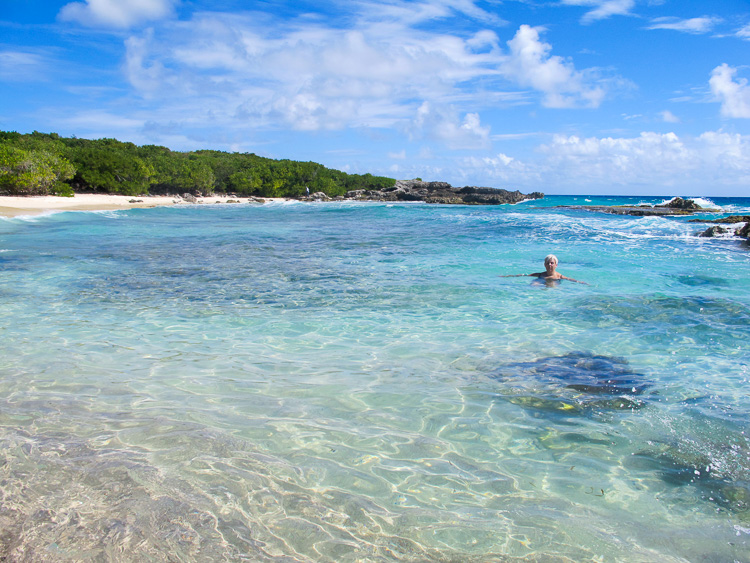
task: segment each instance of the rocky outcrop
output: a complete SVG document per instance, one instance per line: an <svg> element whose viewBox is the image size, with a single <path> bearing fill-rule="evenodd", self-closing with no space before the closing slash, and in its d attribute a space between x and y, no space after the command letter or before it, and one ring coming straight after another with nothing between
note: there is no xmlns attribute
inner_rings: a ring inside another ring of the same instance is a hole
<svg viewBox="0 0 750 563"><path fill-rule="evenodd" d="M695 203L695 201L691 199L685 199L678 197L676 197L671 200L663 204L656 205L655 207L674 209L687 210L692 211L704 209L702 207Z"/></svg>
<svg viewBox="0 0 750 563"><path fill-rule="evenodd" d="M426 182L418 180L399 180L391 187L380 190L355 190L346 193L346 199L374 201L422 201L427 203L491 205L516 203L529 199L539 199L544 197L544 193L536 192L529 194L523 194L519 191L513 191L484 187L471 187L455 188L445 182Z"/></svg>
<svg viewBox="0 0 750 563"><path fill-rule="evenodd" d="M697 236L709 238L728 233L729 231L725 228L721 226L717 225L710 227Z"/></svg>
<svg viewBox="0 0 750 563"><path fill-rule="evenodd" d="M665 203L652 206L647 204L643 204L634 206L583 206L579 205L571 206L557 206L561 208L576 209L611 214L637 216L668 216L691 215L697 212L718 212L718 209L710 209L704 208L696 204L694 200L676 197Z"/></svg>
<svg viewBox="0 0 750 563"><path fill-rule="evenodd" d="M695 211L686 209L663 207L637 206L597 206L575 205L563 205L556 208L571 209L611 214L635 216L641 217L646 216L671 216L692 215Z"/></svg>
<svg viewBox="0 0 750 563"><path fill-rule="evenodd" d="M696 222L718 224L724 224L745 223L750 222L750 216L744 215L734 215L726 217L711 220L703 219L692 219L688 222Z"/></svg>
<svg viewBox="0 0 750 563"><path fill-rule="evenodd" d="M733 215L731 216L711 220L701 219L692 219L688 222L693 222L710 223L715 225L708 228L697 235L701 237L713 237L719 234L728 234L730 230L719 225L726 225L744 223L734 230L734 235L746 239L750 245L750 216L744 215Z"/></svg>
<svg viewBox="0 0 750 563"><path fill-rule="evenodd" d="M330 201L333 199L323 192L318 191L303 198L301 198L307 201Z"/></svg>

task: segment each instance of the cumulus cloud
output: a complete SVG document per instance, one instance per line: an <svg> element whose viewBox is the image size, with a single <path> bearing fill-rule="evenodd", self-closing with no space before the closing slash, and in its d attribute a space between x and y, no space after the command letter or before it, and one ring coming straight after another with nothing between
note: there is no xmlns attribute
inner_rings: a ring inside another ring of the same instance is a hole
<svg viewBox="0 0 750 563"><path fill-rule="evenodd" d="M119 28L124 29L146 22L163 19L170 16L173 12L176 0L86 0L82 2L72 2L63 6L59 13L59 18L64 21L70 21L79 23L85 26Z"/></svg>
<svg viewBox="0 0 750 563"><path fill-rule="evenodd" d="M208 119L228 129L289 127L303 131L351 128L396 128L424 140L437 140L452 148L478 148L488 146L490 129L480 118L484 108L529 103L537 91L546 107L599 106L609 87L594 71L576 69L572 61L551 55L552 46L540 40L539 29L522 26L505 49L496 31L481 28L474 33L438 32L420 25L430 17L445 17L459 8L485 21L491 16L471 9L474 3L436 0L417 4L411 12L404 3L394 0L383 8L389 15L374 15L371 9L351 14L346 26L333 27L316 18L276 19L272 14L228 14L203 12L186 21L171 21L127 38L124 71L135 91L146 100L161 101L169 123L184 121L185 115ZM369 3L353 4L358 9Z"/></svg>
<svg viewBox="0 0 750 563"><path fill-rule="evenodd" d="M524 86L530 86L544 94L544 105L548 107L572 107L581 104L592 107L598 107L605 95L605 89L587 78L585 74L576 70L572 63L558 56L550 56L551 46L541 41L539 33L541 29L522 24L512 40L507 43L510 48L510 55L501 65L501 72Z"/></svg>
<svg viewBox="0 0 750 563"><path fill-rule="evenodd" d="M582 23L590 23L599 20L605 19L615 15L629 15L631 10L635 4L635 0L561 0L562 4L574 6L582 6L594 8L582 16Z"/></svg>
<svg viewBox="0 0 750 563"><path fill-rule="evenodd" d="M738 70L725 63L713 69L709 83L712 93L721 103L721 114L726 117L737 118L750 118L750 89L747 79L741 78L737 81L733 80Z"/></svg>
<svg viewBox="0 0 750 563"><path fill-rule="evenodd" d="M461 119L455 110L443 107L436 107L429 102L424 102L418 109L410 130L411 138L421 138L425 137L442 140L450 149L474 149L485 148L489 146L489 139L490 127L481 126L479 114L473 113L467 113Z"/></svg>
<svg viewBox="0 0 750 563"><path fill-rule="evenodd" d="M673 133L644 132L635 137L587 137L555 135L551 141L537 147L537 159L522 161L502 153L494 157L461 159L460 164L465 180L474 183L480 178L484 180L532 187L545 186L555 189L581 190L623 186L660 193L672 187L700 191L707 194L718 185L740 189L750 181L750 137L711 130L696 137L680 137Z"/></svg>
<svg viewBox="0 0 750 563"><path fill-rule="evenodd" d="M694 34L702 34L710 32L714 26L722 21L720 18L704 16L705 17L699 17L687 19L682 19L671 17L664 17L653 19L651 24L646 29L663 29L672 30Z"/></svg>
<svg viewBox="0 0 750 563"><path fill-rule="evenodd" d="M500 60L495 33L485 30L467 37L452 36L390 25L385 28L364 20L346 30L317 24L293 22L270 25L256 17L205 13L188 22L174 23L159 35L133 36L127 42L126 71L132 85L144 95L186 96L201 104L204 97L221 96L223 110L231 109L236 118L262 125L274 123L287 125L300 130L335 129L346 127L390 127L409 120L424 100L447 106L458 97L467 97L462 85L483 76L498 80L496 68ZM488 102L476 98L480 105Z"/></svg>

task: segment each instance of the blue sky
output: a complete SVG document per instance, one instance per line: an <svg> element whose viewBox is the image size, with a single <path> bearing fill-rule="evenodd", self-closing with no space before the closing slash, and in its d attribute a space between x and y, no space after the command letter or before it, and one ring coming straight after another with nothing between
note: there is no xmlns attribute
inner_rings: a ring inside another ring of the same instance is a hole
<svg viewBox="0 0 750 563"><path fill-rule="evenodd" d="M254 1L226 0L0 0L0 130L38 131L88 138L111 137L140 144L160 144L175 150L218 149L315 162L350 172L447 181L457 186L476 185L552 193L731 196L750 196L750 0L438 0Z"/></svg>

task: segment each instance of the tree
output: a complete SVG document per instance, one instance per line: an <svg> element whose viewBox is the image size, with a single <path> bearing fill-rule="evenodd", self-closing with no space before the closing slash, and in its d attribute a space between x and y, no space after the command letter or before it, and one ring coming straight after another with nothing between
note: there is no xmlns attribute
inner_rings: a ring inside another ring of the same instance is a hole
<svg viewBox="0 0 750 563"><path fill-rule="evenodd" d="M0 143L0 190L15 195L44 195L57 191L64 191L63 181L72 177L75 171L74 167L64 158L58 155L43 151L29 151L11 146L6 143Z"/></svg>
<svg viewBox="0 0 750 563"><path fill-rule="evenodd" d="M102 140L77 143L69 149L71 157L78 170L72 181L79 190L102 191L127 195L139 195L147 193L155 174L153 166L139 157L135 150L136 146L129 143L121 143L113 139L102 139Z"/></svg>

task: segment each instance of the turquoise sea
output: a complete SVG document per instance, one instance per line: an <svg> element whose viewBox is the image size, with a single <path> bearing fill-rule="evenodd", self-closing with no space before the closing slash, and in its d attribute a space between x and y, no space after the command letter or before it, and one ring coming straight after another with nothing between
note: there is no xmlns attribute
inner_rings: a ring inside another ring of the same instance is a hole
<svg viewBox="0 0 750 563"><path fill-rule="evenodd" d="M0 561L561 562L750 562L750 248L736 239L694 237L707 226L676 218L618 216L556 208L565 204L659 203L667 198L557 196L510 206L435 206L417 203L284 203L184 206L104 212L69 212L0 220ZM498 276L541 271L548 253L557 254L561 273L590 284L538 285L529 278ZM750 199L715 199L723 213L750 213Z"/></svg>

